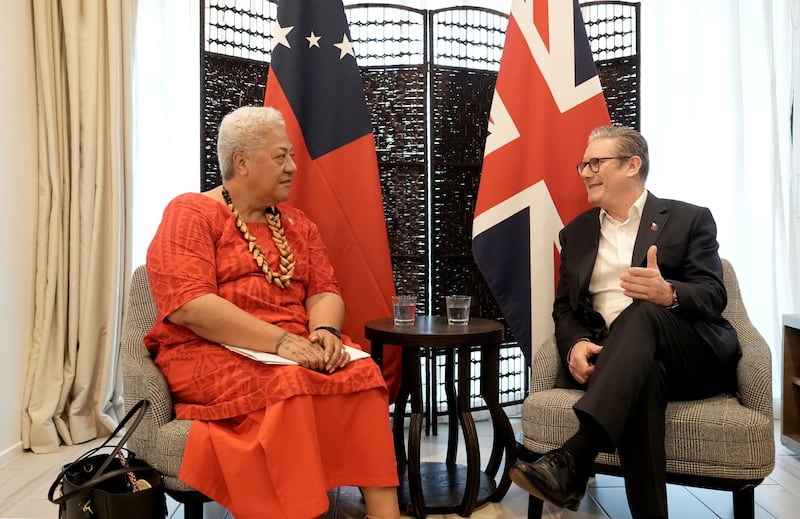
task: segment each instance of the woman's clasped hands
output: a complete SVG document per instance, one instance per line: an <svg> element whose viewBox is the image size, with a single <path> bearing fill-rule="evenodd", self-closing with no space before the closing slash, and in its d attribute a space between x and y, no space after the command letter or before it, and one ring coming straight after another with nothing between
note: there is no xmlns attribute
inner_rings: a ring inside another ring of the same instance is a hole
<svg viewBox="0 0 800 519"><path fill-rule="evenodd" d="M276 344L276 353L282 357L297 362L300 366L320 372L331 373L347 365L350 360L350 356L340 339L334 334L324 330L316 330L309 335L308 339L285 331Z"/></svg>

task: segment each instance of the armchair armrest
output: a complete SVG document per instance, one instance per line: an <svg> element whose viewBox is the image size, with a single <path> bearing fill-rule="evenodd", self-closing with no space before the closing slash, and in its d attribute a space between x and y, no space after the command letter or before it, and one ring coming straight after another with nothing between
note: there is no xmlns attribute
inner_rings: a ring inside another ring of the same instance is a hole
<svg viewBox="0 0 800 519"><path fill-rule="evenodd" d="M554 335L550 335L535 352L531 364L532 368L531 387L531 393L553 389L562 366Z"/></svg>
<svg viewBox="0 0 800 519"><path fill-rule="evenodd" d="M148 452L154 449L157 432L162 426L173 419L171 395L165 379L153 362L148 359L141 360L126 358L124 362L124 388L126 409L130 408L141 399L147 399L151 402L151 406L147 411L140 425L129 440L129 447L134 451Z"/></svg>
<svg viewBox="0 0 800 519"><path fill-rule="evenodd" d="M773 415L772 396L772 371L771 354L769 346L763 337L753 325L749 318L744 304L736 274L730 262L723 257L722 261L725 285L728 295L727 305L722 315L729 321L736 331L742 351L742 356L737 365L737 379L738 395L742 405L759 412L771 419Z"/></svg>
<svg viewBox="0 0 800 519"><path fill-rule="evenodd" d="M751 408L771 418L773 416L771 352L767 343L757 330L748 321L746 325L736 323L737 333L742 349L742 356L737 365L737 383L739 399L745 407Z"/></svg>

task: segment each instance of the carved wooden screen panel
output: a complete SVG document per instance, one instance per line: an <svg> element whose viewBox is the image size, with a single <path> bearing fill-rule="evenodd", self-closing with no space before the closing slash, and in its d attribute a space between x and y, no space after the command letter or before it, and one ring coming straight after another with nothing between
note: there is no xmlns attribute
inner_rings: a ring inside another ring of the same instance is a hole
<svg viewBox="0 0 800 519"><path fill-rule="evenodd" d="M356 4L346 8L351 35L364 82L365 93L371 114L381 181L384 208L396 293L416 294L420 308L429 308L429 250L428 202L429 196L428 173L428 107L425 56L427 45L425 11L388 4Z"/></svg>
<svg viewBox="0 0 800 519"><path fill-rule="evenodd" d="M590 1L581 4L584 21L612 123L616 125L640 129L640 6L639 2L614 1Z"/></svg>
<svg viewBox="0 0 800 519"><path fill-rule="evenodd" d="M505 321L473 259L471 248L472 222L488 128L489 113L505 37L508 15L489 9L457 7L431 11L430 16L431 170L431 228L435 230L431 237L431 288L433 314L446 314L444 300L446 294L461 293L472 296L472 315ZM501 346L500 401L507 405L521 402L525 398L528 387L528 371L517 342L507 328L505 341ZM443 379L446 361L445 354L431 358L431 381L434 387ZM433 411L438 416L448 413L444 391L439 391ZM474 390L471 398L473 407L480 409L485 404ZM472 351L472 363L480 363L480 351ZM473 370L472 388L479 385L477 370Z"/></svg>

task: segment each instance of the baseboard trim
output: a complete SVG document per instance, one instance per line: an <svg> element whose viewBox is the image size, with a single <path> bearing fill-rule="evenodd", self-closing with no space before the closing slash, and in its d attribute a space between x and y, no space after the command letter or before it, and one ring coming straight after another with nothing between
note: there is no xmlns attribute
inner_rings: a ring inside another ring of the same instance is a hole
<svg viewBox="0 0 800 519"><path fill-rule="evenodd" d="M9 462L18 456L22 454L23 450L22 446L22 442L20 441L0 453L0 467L2 467Z"/></svg>

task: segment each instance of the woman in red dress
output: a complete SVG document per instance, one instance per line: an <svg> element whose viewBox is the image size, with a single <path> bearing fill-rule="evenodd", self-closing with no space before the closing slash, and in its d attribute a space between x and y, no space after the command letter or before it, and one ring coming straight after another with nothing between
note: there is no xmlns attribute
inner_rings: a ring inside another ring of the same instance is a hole
<svg viewBox="0 0 800 519"><path fill-rule="evenodd" d="M379 369L371 359L351 360L343 345L357 346L339 332L345 308L317 228L301 211L286 204L296 167L281 113L270 107L241 107L225 117L219 127L218 149L223 185L208 192L179 195L165 209L162 222L148 250L147 271L159 315L145 342L169 383L178 419L193 419L179 478L227 508L236 519L275 518L301 519L321 516L328 507L327 490L344 485L361 486L369 519L395 519L399 517L396 489L398 481L388 410L388 392ZM276 354L298 365L279 365L257 362L221 346L225 344Z"/></svg>

